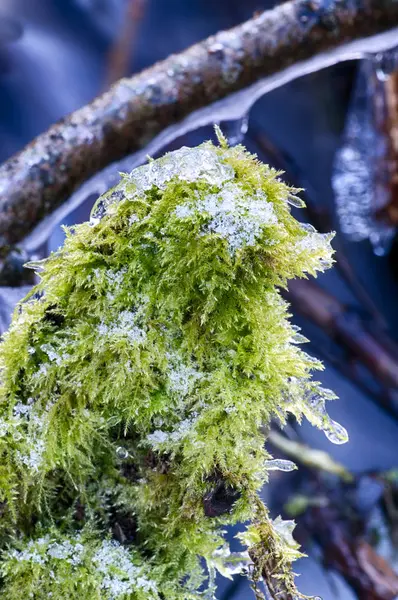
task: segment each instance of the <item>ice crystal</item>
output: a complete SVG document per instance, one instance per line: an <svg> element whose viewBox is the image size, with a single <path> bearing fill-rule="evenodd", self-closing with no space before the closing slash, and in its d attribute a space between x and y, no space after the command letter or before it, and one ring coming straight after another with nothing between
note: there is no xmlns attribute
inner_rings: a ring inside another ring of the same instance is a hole
<svg viewBox="0 0 398 600"><path fill-rule="evenodd" d="M218 549L213 553L211 561L212 565L225 577L232 579L232 576L238 574L242 574L248 571L249 567L252 566L252 562L247 551L239 552L231 552L228 546L223 547Z"/></svg>
<svg viewBox="0 0 398 600"><path fill-rule="evenodd" d="M133 311L123 310L118 316L115 322L108 324L102 321L98 326L98 331L101 336L112 337L112 336L125 337L129 340L132 345L138 345L144 342L146 338L146 330L138 324L140 320L140 315L138 311Z"/></svg>
<svg viewBox="0 0 398 600"><path fill-rule="evenodd" d="M121 546L118 542L104 540L92 559L102 578L101 587L108 592L110 600L116 600L123 598L129 594L133 594L135 590L140 589L146 592L156 593L156 587L155 583L143 576L142 568L135 566L127 549Z"/></svg>
<svg viewBox="0 0 398 600"><path fill-rule="evenodd" d="M258 190L253 196L248 197L238 184L228 182L223 187L220 192L208 195L204 200L200 200L194 207L184 204L176 207L175 214L180 218L190 217L196 210L211 217L203 228L203 234L216 233L227 240L231 254L235 254L237 250L249 246L254 246L263 228L277 225L278 221L272 203L268 202L264 193Z"/></svg>
<svg viewBox="0 0 398 600"><path fill-rule="evenodd" d="M283 459L271 459L265 461L265 466L268 471L275 471L273 470L280 471L289 472L297 469L297 465L293 462L289 460Z"/></svg>
<svg viewBox="0 0 398 600"><path fill-rule="evenodd" d="M332 419L328 414L326 408L326 401L336 399L336 394L330 390L322 387L316 382L310 382L292 377L287 393L287 401L286 406L289 411L289 405L296 403L300 405L303 413L309 421L323 431L328 439L335 444L342 444L347 442L348 438L348 434L344 427ZM321 364L314 358L306 354L306 359L310 358L316 365Z"/></svg>
<svg viewBox="0 0 398 600"><path fill-rule="evenodd" d="M47 551L47 555L51 558L66 560L73 565L79 565L82 561L82 556L85 549L83 544L78 541L81 538L76 538L73 543L69 540L65 540L61 542L54 542L49 545Z"/></svg>
<svg viewBox="0 0 398 600"><path fill-rule="evenodd" d="M29 417L30 414L32 409L32 405L30 404L23 404L22 402L18 402L14 407L13 409L14 415L18 417L25 418Z"/></svg>
<svg viewBox="0 0 398 600"><path fill-rule="evenodd" d="M202 375L193 365L185 364L182 356L177 353L168 352L167 355L169 367L168 370L168 377L167 386L170 392L177 395L178 397L183 398L189 393L197 381L201 379Z"/></svg>
<svg viewBox="0 0 398 600"><path fill-rule="evenodd" d="M176 444L189 435L194 435L192 433L197 421L198 416L192 416L194 417L182 419L176 423L171 431L157 430L147 436L147 441L155 448L160 448L166 444Z"/></svg>
<svg viewBox="0 0 398 600"><path fill-rule="evenodd" d="M317 252L325 248L325 245L329 244L333 236L334 235L328 234L324 234L312 231L308 231L308 234L297 242L296 242L294 250L299 253L304 251Z"/></svg>
<svg viewBox="0 0 398 600"><path fill-rule="evenodd" d="M27 466L30 471L38 473L43 462L43 455L45 451L46 447L45 443L43 439L39 439L34 436L32 436L31 442L33 447L25 454L18 452L17 455L21 463Z"/></svg>
<svg viewBox="0 0 398 600"><path fill-rule="evenodd" d="M200 180L219 187L228 180L233 179L234 171L230 165L223 161L209 144L195 148L183 147L167 154L162 158L156 161L151 160L148 164L137 168L128 176L128 181L133 187L131 198L140 196L154 187L163 190L170 181L174 178L189 182ZM114 202L121 198L110 196L109 200L102 201L95 206L91 215L92 224L97 224ZM130 225L138 220L137 215L132 215Z"/></svg>

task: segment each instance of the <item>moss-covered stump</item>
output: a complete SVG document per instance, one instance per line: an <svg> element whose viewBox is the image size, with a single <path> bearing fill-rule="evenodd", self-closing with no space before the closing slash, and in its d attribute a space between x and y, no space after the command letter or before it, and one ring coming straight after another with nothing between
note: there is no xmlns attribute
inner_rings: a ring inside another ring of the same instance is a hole
<svg viewBox="0 0 398 600"><path fill-rule="evenodd" d="M136 170L97 202L91 221L69 229L64 246L40 264L41 282L15 311L13 322L0 347L1 373L0 404L0 494L1 594L5 600L25 598L67 600L186 600L214 596L214 569L228 575L245 563L259 599L263 577L271 589L298 597L290 566L299 553L288 524L271 520L258 495L272 468L290 469L288 462L278 463L266 452L261 427L276 419L283 424L289 413L312 422L338 444L346 440L345 430L326 415L325 400L335 396L311 379L311 372L323 365L298 347L305 339L289 321L288 307L278 291L292 278L315 274L331 265L331 235L320 234L292 218L290 204L301 204L294 191L283 183L276 172L239 147L229 149L221 136L219 148L208 142L194 149L183 148ZM224 539L225 524L249 522L241 538L248 551L231 555Z"/></svg>

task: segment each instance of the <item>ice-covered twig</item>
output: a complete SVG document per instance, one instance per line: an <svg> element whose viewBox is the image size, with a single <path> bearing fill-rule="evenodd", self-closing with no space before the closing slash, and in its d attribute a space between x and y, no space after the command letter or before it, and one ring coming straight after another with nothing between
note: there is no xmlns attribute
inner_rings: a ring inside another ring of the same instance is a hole
<svg viewBox="0 0 398 600"><path fill-rule="evenodd" d="M21 241L42 218L64 202L79 185L108 164L144 147L164 129L171 127L180 132L213 121L214 111L192 117L192 113L252 85L245 100L249 107L262 94L297 77L340 61L358 58L368 52L376 52L396 45L398 20L398 3L393 0L291 0L228 31L221 32L177 55L173 55L149 69L129 79L121 79L108 92L56 124L2 166L0 170L0 247L5 254L10 246ZM234 97L233 102L240 110L247 108L241 98Z"/></svg>

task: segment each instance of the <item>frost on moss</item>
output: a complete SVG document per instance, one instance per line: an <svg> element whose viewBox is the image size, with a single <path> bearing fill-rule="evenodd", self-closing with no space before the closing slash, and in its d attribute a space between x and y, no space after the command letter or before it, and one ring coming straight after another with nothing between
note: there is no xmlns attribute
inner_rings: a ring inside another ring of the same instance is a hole
<svg viewBox="0 0 398 600"><path fill-rule="evenodd" d="M65 245L40 264L41 282L15 311L13 322L0 347L0 494L1 594L5 600L20 598L135 600L156 598L179 600L213 597L215 568L225 575L242 570L242 559L259 598L262 577L270 589L297 595L290 566L299 553L291 535L291 523L273 522L257 494L276 465L264 448L264 428L274 418L283 424L289 414L309 420L337 444L346 440L346 431L327 416L324 402L334 395L312 380L312 371L323 366L298 347L305 339L290 322L289 308L279 293L290 278L313 275L331 265L331 234L322 234L297 222L290 213L290 203L298 205L297 192L280 181L279 173L259 162L241 146L229 149L223 141L219 148L208 142L194 149L183 148L123 176L119 185L98 200L90 222L68 229ZM248 546L235 556L229 552L224 539L224 525L237 522L250 522L240 541Z"/></svg>

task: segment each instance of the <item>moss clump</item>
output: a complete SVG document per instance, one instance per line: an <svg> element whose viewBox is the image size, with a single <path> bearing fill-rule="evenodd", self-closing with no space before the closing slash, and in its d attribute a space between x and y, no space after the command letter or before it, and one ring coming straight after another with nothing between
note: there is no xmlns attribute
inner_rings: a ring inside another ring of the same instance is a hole
<svg viewBox="0 0 398 600"><path fill-rule="evenodd" d="M311 371L323 366L296 346L304 340L289 320L288 307L278 291L290 279L322 271L331 264L331 235L320 234L291 217L289 202L297 203L296 193L279 179L279 174L239 147L228 149L222 139L219 148L209 142L193 149L184 148L125 175L119 185L98 200L91 221L66 230L65 246L41 263L41 281L18 309L0 347L1 374L0 409L1 594L5 600L23 597L90 600L193 599L213 594L215 567L225 573L237 556L228 554L222 526L239 521L251 522L242 539L249 547L246 556L255 585L264 575L270 587L296 594L290 564L299 553L291 537L285 535L280 522L273 523L258 495L272 465L260 428L276 418L283 423L290 412L300 420L304 415L336 442L345 441L345 431L327 416L324 401L333 395L311 380Z"/></svg>

